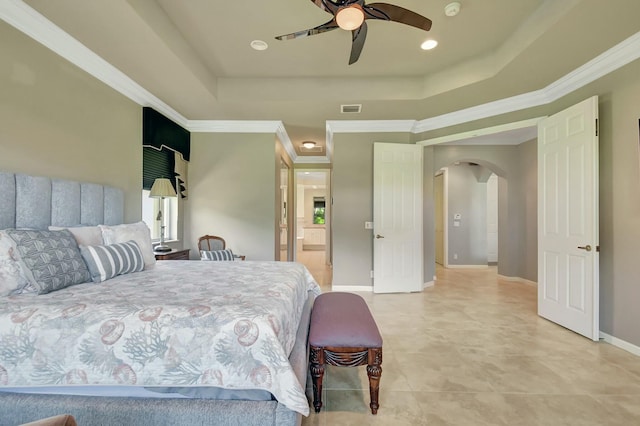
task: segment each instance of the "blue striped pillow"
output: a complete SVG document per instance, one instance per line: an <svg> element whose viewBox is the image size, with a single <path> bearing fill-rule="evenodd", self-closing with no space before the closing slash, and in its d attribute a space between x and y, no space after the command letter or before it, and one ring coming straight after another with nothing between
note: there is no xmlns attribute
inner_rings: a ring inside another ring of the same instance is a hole
<svg viewBox="0 0 640 426"><path fill-rule="evenodd" d="M201 260L222 261L234 261L234 256L231 250L228 249L224 250L216 250L212 251L200 250Z"/></svg>
<svg viewBox="0 0 640 426"><path fill-rule="evenodd" d="M90 246L80 246L81 254L87 265L93 282L97 283L105 281L118 275L142 271L145 265L142 253L138 245L135 241L132 240L127 242L108 245Z"/></svg>

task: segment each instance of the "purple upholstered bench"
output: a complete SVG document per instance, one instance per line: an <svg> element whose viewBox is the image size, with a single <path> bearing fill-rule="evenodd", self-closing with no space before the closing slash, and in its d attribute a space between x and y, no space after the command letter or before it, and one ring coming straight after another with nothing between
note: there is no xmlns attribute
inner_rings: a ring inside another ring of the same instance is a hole
<svg viewBox="0 0 640 426"><path fill-rule="evenodd" d="M363 298L355 294L339 292L321 294L315 300L311 317L309 340L310 348L310 370L313 382L314 404L315 411L319 412L322 406L321 395L325 363L336 366L356 366L367 365L370 391L370 406L372 414L376 414L379 406L378 401L379 382L382 370L382 339L375 322Z"/></svg>

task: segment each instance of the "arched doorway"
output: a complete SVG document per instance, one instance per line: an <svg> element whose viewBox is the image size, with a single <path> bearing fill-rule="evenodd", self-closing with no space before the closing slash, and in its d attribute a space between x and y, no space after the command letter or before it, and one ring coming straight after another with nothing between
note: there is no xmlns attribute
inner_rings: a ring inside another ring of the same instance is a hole
<svg viewBox="0 0 640 426"><path fill-rule="evenodd" d="M504 198L508 195L506 178L498 176L505 173L494 164L475 158L463 158L438 169L435 174L433 183L435 234L435 262L443 267L462 268L479 268L498 264L499 249L500 205L507 206L507 201L499 199L500 195ZM506 190L499 191L499 186Z"/></svg>

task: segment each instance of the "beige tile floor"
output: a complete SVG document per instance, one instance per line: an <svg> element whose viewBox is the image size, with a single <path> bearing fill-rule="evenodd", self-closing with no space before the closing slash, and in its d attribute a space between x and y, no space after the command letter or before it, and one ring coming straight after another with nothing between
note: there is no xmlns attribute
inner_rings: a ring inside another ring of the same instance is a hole
<svg viewBox="0 0 640 426"><path fill-rule="evenodd" d="M303 425L571 425L640 425L640 358L608 344L594 342L536 316L536 288L530 285L497 279L495 267L484 270L448 270L439 268L435 286L421 293L407 294L384 294L361 293L372 311L384 340L384 350L378 414L374 417L369 410L368 382L365 367L352 368L328 367L325 375L322 412L303 419ZM330 270L322 272L307 259L324 291L330 291Z"/></svg>

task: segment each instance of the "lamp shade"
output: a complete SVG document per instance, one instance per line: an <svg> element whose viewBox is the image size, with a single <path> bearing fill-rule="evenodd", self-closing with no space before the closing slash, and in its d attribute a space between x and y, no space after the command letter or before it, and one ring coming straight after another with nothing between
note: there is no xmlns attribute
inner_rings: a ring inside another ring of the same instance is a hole
<svg viewBox="0 0 640 426"><path fill-rule="evenodd" d="M177 195L172 185L170 180L166 178L156 178L151 188L149 196L151 198L172 197L176 197Z"/></svg>
<svg viewBox="0 0 640 426"><path fill-rule="evenodd" d="M363 8L358 4L353 4L339 9L335 17L337 25L341 28L350 31L359 28L363 23L365 18Z"/></svg>

